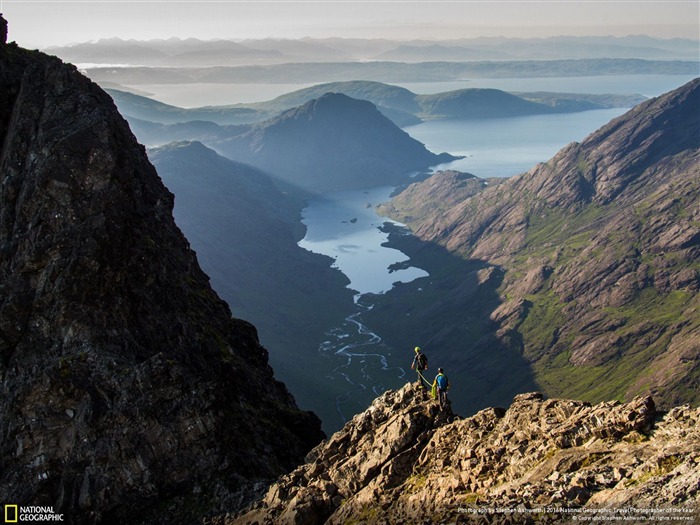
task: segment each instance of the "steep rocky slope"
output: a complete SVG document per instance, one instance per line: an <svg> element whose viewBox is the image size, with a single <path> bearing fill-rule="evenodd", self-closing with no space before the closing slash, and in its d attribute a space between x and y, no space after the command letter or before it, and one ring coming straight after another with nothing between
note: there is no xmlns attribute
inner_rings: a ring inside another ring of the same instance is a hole
<svg viewBox="0 0 700 525"><path fill-rule="evenodd" d="M252 324L232 318L227 305L217 297L172 217L173 200L107 94L71 67L54 58L10 45L0 47L0 376L0 500L21 505L49 505L72 523L186 523L211 511L238 508L255 481L272 478L294 466L322 437L318 418L298 410L285 386L275 380Z"/></svg>
<svg viewBox="0 0 700 525"><path fill-rule="evenodd" d="M570 523L572 515L582 520L603 518L636 522L665 518L691 523L700 517L700 409L680 406L667 413L658 412L651 397L639 397L626 404L607 402L596 405L565 399L546 399L539 393L520 394L508 409L488 408L466 419L457 418L449 411L442 412L426 392L409 383L400 390L386 392L369 407L309 454L307 463L279 479L253 507L236 517L222 517L212 522L230 525L342 524L451 523Z"/></svg>
<svg viewBox="0 0 700 525"><path fill-rule="evenodd" d="M319 390L330 395L338 387L328 375L333 364L318 359L318 347L326 340L329 327L340 325L354 308L353 292L346 288L349 280L331 265L330 258L304 250L297 244L304 234L304 228L300 221L301 199L278 190L267 175L252 167L226 159L199 143L174 143L148 152L149 156L168 189L175 194L174 217L196 252L201 266L211 279L212 286L229 305L234 314L256 325L261 342L270 350L270 362L276 374L293 392L300 405L315 412L326 423L336 417L336 408Z"/></svg>
<svg viewBox="0 0 700 525"><path fill-rule="evenodd" d="M641 104L580 142L569 145L551 159L528 172L445 207L443 203L444 185L454 185L453 179L441 175L410 188L384 209L392 216L408 223L418 237L434 250L438 246L494 277L480 281L498 294L498 301L484 305L489 320L461 320L472 337L444 338L438 343L477 361L496 343L483 338L485 333L493 334L499 343L515 350L528 365L535 382L550 395L580 397L593 401L614 398L625 400L651 392L661 407L700 400L700 179L700 80L695 80L675 91ZM455 315L440 306L440 298L426 310L424 297L421 305L425 314L412 310L411 325L429 326L436 333L441 333L441 321L452 323ZM465 275L445 276L451 291L466 283ZM403 314L387 301L383 315L400 320ZM400 302L412 301L405 287Z"/></svg>

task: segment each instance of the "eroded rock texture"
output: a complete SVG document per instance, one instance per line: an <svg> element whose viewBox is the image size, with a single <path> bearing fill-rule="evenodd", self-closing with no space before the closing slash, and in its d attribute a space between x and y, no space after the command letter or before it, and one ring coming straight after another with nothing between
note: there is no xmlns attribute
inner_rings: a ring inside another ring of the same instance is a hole
<svg viewBox="0 0 700 525"><path fill-rule="evenodd" d="M362 523L382 524L411 523L568 523L571 516L623 516L624 508L645 522L648 517L681 515L692 520L700 517L700 409L682 406L665 413L657 412L651 397L639 397L629 403L607 402L595 405L566 399L546 399L539 393L517 395L509 409L488 408L467 419L455 418L451 412L442 412L426 393L410 384L397 391L389 391L308 456L309 462L276 482L261 502L239 517L215 520L227 524L337 524Z"/></svg>

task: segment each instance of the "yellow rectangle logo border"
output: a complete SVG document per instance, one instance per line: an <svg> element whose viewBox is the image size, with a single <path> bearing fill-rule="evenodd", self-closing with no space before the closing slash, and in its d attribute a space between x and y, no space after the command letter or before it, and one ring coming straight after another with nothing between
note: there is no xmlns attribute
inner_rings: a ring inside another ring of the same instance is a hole
<svg viewBox="0 0 700 525"><path fill-rule="evenodd" d="M4 508L4 515L5 523L17 523L18 521L18 505L14 504L16 505L5 505ZM10 519L8 511L12 509L14 509L14 519Z"/></svg>

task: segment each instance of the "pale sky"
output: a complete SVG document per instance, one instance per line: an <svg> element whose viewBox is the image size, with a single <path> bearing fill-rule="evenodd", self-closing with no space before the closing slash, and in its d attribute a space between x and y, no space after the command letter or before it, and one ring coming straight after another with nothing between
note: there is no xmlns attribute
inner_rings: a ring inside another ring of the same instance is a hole
<svg viewBox="0 0 700 525"><path fill-rule="evenodd" d="M31 49L113 37L125 39L186 38L243 40L249 38L347 37L409 39L469 38L483 36L527 37L644 34L664 38L700 38L700 0L580 0L576 1L558 0L346 0L259 0L251 1L229 0L0 0L0 10L9 21L9 39Z"/></svg>

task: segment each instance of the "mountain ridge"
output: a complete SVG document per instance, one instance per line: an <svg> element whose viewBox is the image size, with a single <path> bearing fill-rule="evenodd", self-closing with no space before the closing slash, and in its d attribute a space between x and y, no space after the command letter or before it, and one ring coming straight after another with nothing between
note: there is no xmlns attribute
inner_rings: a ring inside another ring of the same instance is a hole
<svg viewBox="0 0 700 525"><path fill-rule="evenodd" d="M99 62L113 63L114 58L130 58L132 63L158 65L181 63L193 66L201 65L201 61L184 61L188 52L200 53L208 51L221 55L221 51L229 51L224 63L236 64L244 60L266 63L286 61L353 60L389 60L406 62L449 61L459 62L479 60L522 60L528 58L537 58L546 60L568 58L697 59L698 40L680 38L663 39L640 36L604 37L599 36L531 38L476 38L425 40L358 39L336 38L271 39L248 39L243 41L186 39L124 40L116 38L102 39L96 42L51 47L44 50L74 63ZM140 51L131 55L123 51L136 48Z"/></svg>
<svg viewBox="0 0 700 525"><path fill-rule="evenodd" d="M666 413L658 412L651 397L638 397L628 403L604 402L596 405L568 399L548 399L536 391L516 396L508 408L489 407L468 418L459 418L448 409L443 412L421 387L410 383L398 390L388 391L310 453L305 464L274 482L264 497L238 516L218 518L220 525L278 524L309 523L317 524L370 523L380 525L399 523L570 523L572 514L582 521L602 515L611 520L630 518L634 522L681 514L686 522L697 518L700 511L700 458L698 454L700 409L682 405Z"/></svg>
<svg viewBox="0 0 700 525"><path fill-rule="evenodd" d="M499 90L494 90L510 104L503 108L501 98L483 108L485 100L477 95L484 90L470 88L432 94L416 94L406 89L381 82L361 81L343 81L326 83L294 91L264 102L193 108L182 108L162 103L146 97L112 88L106 89L127 119L135 118L163 124L183 123L189 121L207 120L222 125L250 124L274 117L277 113L300 106L329 92L341 93L357 99L371 101L387 117L401 127L419 123L423 119L456 118L470 118L470 114L466 110L470 104L481 105L482 111L471 118L494 118L521 115L526 107L527 113L540 114L583 111L615 107L631 107L647 98L638 95L573 94L567 93L509 93ZM446 113L439 114L430 110L434 107ZM523 100L511 99L509 95Z"/></svg>

